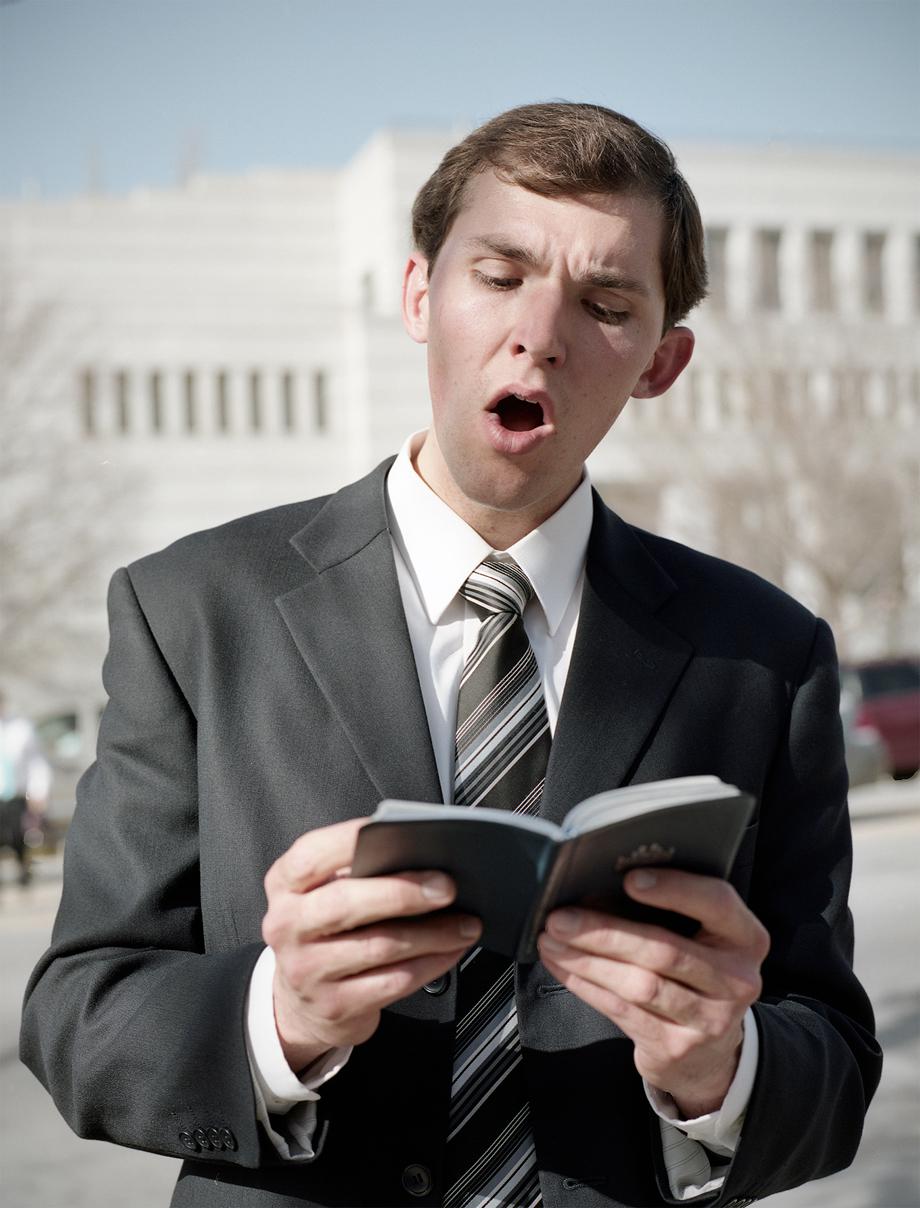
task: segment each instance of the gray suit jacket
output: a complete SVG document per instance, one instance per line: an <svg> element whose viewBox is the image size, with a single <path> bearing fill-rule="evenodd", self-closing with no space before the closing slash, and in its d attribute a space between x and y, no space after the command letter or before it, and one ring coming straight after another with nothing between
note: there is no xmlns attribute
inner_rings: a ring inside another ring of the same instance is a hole
<svg viewBox="0 0 920 1208"><path fill-rule="evenodd" d="M187 539L114 575L110 596L111 645L103 674L110 701L102 721L97 761L83 779L66 849L64 894L52 941L28 988L21 1051L76 1132L184 1158L175 1205L437 1205L449 1091L454 991L417 993L386 1011L379 1031L322 1092L319 1157L285 1164L266 1143L256 1122L244 1041L243 1009L250 970L260 950L264 872L304 829L371 812L383 796L438 801L441 794L394 567L384 500L385 465L334 496L272 510ZM677 775L711 772L755 794L762 806L744 841L732 879L773 936L757 1016L762 1056L743 1138L717 1203L727 1208L831 1172L851 1161L880 1066L869 1004L851 971L852 934L846 901L851 856L834 650L827 628L787 596L747 572L626 526L597 500L577 637L547 773L543 813L558 820L580 799L611 786ZM655 1122L633 1066L631 1041L534 965L518 969L518 1008L545 1204L584 1207L669 1203Z"/></svg>

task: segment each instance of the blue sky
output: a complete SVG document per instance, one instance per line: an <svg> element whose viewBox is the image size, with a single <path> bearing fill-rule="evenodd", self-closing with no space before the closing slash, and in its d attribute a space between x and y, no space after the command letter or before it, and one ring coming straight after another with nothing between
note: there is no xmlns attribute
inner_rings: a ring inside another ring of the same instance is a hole
<svg viewBox="0 0 920 1208"><path fill-rule="evenodd" d="M90 181L112 191L171 184L189 155L206 170L235 172L255 167L342 163L381 125L433 126L471 124L515 103L557 97L597 101L626 111L669 139L742 143L779 142L920 150L920 0L465 0L452 6L430 0L31 0L0 0L0 196L81 192Z"/></svg>

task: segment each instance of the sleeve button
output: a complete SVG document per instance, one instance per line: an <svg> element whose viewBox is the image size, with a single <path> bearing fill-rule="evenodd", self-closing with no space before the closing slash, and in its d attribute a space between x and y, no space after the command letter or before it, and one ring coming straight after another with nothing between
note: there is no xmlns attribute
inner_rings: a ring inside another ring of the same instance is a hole
<svg viewBox="0 0 920 1208"><path fill-rule="evenodd" d="M224 1148L220 1130L214 1127L212 1127L207 1130L207 1136L211 1146L213 1149L218 1151Z"/></svg>
<svg viewBox="0 0 920 1208"><path fill-rule="evenodd" d="M194 1139L203 1151L211 1150L211 1144L205 1130L201 1128L196 1128L193 1133Z"/></svg>
<svg viewBox="0 0 920 1208"><path fill-rule="evenodd" d="M220 1129L220 1138L224 1149L234 1152L237 1148L237 1142L234 1133L227 1127Z"/></svg>
<svg viewBox="0 0 920 1208"><path fill-rule="evenodd" d="M181 1130L178 1135L180 1143L187 1149L192 1152L199 1152L199 1146L195 1138L189 1130Z"/></svg>

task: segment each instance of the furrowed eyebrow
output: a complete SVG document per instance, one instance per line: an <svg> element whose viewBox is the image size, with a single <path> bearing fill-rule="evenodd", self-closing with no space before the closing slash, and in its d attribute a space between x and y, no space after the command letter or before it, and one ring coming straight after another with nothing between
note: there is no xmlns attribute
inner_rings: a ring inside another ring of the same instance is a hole
<svg viewBox="0 0 920 1208"><path fill-rule="evenodd" d="M580 280L584 283L595 287L614 291L632 293L647 296L649 292L648 287L641 281L610 271L600 269L598 270L589 270Z"/></svg>
<svg viewBox="0 0 920 1208"><path fill-rule="evenodd" d="M539 260L533 251L521 245L511 244L495 238L479 236L466 239L466 246L474 251L487 252L491 255L521 264L529 268L539 267ZM598 268L589 270L578 278L579 283L602 289L648 296L649 290L646 284L641 281L610 270Z"/></svg>
<svg viewBox="0 0 920 1208"><path fill-rule="evenodd" d="M487 237L473 237L466 240L466 244L471 250L487 252L499 258L515 261L528 267L536 267L538 263L536 255L530 250L522 246Z"/></svg>

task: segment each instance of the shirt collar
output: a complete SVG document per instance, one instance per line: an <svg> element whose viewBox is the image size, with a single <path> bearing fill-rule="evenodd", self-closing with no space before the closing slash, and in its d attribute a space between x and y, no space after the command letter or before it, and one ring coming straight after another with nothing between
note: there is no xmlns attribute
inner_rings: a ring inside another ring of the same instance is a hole
<svg viewBox="0 0 920 1208"><path fill-rule="evenodd" d="M412 457L421 444L422 433L415 433L405 442L387 476L387 491L393 537L414 581L430 623L437 624L471 572L494 550L432 491L412 466ZM559 509L507 551L529 578L546 618L548 631L552 636L559 626L583 569L593 513L590 482L586 470L580 484Z"/></svg>

